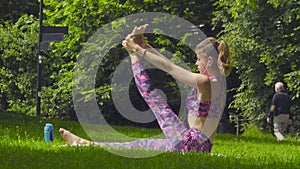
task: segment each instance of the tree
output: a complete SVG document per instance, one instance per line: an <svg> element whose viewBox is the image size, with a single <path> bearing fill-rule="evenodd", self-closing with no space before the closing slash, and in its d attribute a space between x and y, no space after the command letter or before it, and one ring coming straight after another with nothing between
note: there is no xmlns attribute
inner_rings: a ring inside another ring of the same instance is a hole
<svg viewBox="0 0 300 169"><path fill-rule="evenodd" d="M2 0L0 4L0 23L2 23L6 21L8 21L12 23L15 23L21 16L25 14L29 15L33 15L36 17L38 17L38 10L39 12L38 5L39 5L38 1L34 0L25 1L15 0Z"/></svg>
<svg viewBox="0 0 300 169"><path fill-rule="evenodd" d="M77 65L77 60L83 47L91 36L100 28L104 25L122 17L139 12L162 12L167 13L181 17L191 22L195 25L201 25L205 34L213 37L218 30L211 30L210 19L212 19L213 6L211 0L195 1L165 1L161 0L157 1L147 0L142 1L134 0L117 0L113 1L101 0L67 0L63 1L51 0L44 0L44 25L59 26L68 26L69 30L69 34L65 36L64 42L51 43L51 50L43 52L42 99L42 115L49 117L56 117L72 119L76 119L72 98L73 76L74 69ZM35 114L36 74L38 23L36 14L29 17L26 15L18 19L19 15L10 14L12 19L2 18L11 22L1 27L1 37L2 43L0 51L2 56L0 61L4 63L1 71L4 78L1 79L3 102L1 103L6 109L19 111L21 109L26 113L31 114ZM113 105L110 94L111 90L110 81L116 67L120 62L126 53L119 44L110 51L107 57L104 58L100 64L96 79L95 91L98 97L97 102L106 113L106 117L115 120L118 114ZM194 58L191 50L185 47L175 39L157 34L147 36L153 46L161 48L168 51L177 51L176 55L185 61L193 64ZM161 86L172 86L164 89L172 95L179 95L178 91L173 79L162 73L153 73L153 76L159 76L156 79L163 77L168 79L168 83ZM20 77L28 79L25 86L21 87L21 82L15 78ZM180 105L178 100L173 99L169 99L171 104L176 108ZM16 71L15 68L24 66L29 65L25 71ZM6 48L5 45L8 41L14 44L14 47ZM21 89L25 91L26 91L26 99L22 99ZM132 98L139 98L137 90L132 96ZM122 119L114 123L129 123ZM19 20L18 24L14 24L12 20ZM25 51L20 50L23 46L27 46ZM30 64L21 65L26 62L30 62ZM33 9L39 10L36 5ZM24 27L30 29L27 32ZM146 107L139 105L141 109ZM17 49L22 52L16 53ZM31 38L24 38L25 35ZM14 87L7 87L14 84ZM27 5L24 9L28 9ZM26 73L28 77L24 77ZM20 108L20 105L25 108Z"/></svg>
<svg viewBox="0 0 300 169"><path fill-rule="evenodd" d="M277 0L249 1L232 0L228 1L219 1L215 4L217 8L215 14L214 23L216 27L223 27L220 35L229 41L235 69L237 69L241 82L240 86L236 89L236 93L232 102L231 106L246 119L253 123L263 122L265 116L269 109L271 97L273 93L273 85L278 81L284 81L289 87L289 92L292 94L294 101L299 100L299 58L299 30L299 2L291 0L275 1Z"/></svg>
<svg viewBox="0 0 300 169"><path fill-rule="evenodd" d="M0 91L2 98L0 102L1 103L1 107L5 109L16 110L26 113L31 111L33 109L35 93L34 91L35 87L36 70L34 68L36 67L37 37L37 29L38 21L32 16L24 15L15 23L17 24L12 24L7 22L3 25L4 26L0 25L0 56L1 54L0 63L0 73L1 77L0 82Z"/></svg>
<svg viewBox="0 0 300 169"><path fill-rule="evenodd" d="M70 92L67 92L65 97L67 100L60 98L62 92L60 90L65 87L57 87L53 88L53 84L44 89L45 91L49 90L48 98L46 99L48 107L50 104L58 108L55 110L51 108L54 112L62 111L63 110L70 114L70 110L64 108L72 106L70 99L72 73L68 73L73 70L74 65L70 61L75 62L82 47L89 37L104 25L122 17L133 13L147 11L164 12L178 15L195 22L195 25L205 24L205 29L207 33L213 34L210 30L209 20L212 15L208 6L209 3L205 3L199 4L198 1L181 2L161 1L158 2L160 5L153 1L145 1L142 3L139 1L130 0L125 2L119 3L116 1L55 1L45 1L46 11L46 16L45 25L69 25L69 34L66 40L62 43L53 44L53 52L48 54L52 58L51 60L58 63L66 63L68 66L62 66L66 69L65 73L54 71L51 77L55 77L57 82L58 83L62 81L59 86L70 86L65 90ZM110 52L108 57L105 57L100 64L97 76L96 85L96 92L98 92L98 102L106 113L107 118L116 119L116 111L113 105L110 95L111 88L109 87L112 74L124 55L126 55L123 50L117 47ZM151 41L156 43L152 44L158 47L163 45L166 48L175 48L177 42L162 36L150 36ZM52 96L50 93L57 93L55 98L51 98ZM178 105L178 101L174 100L173 105ZM56 102L57 98L59 100L63 100L63 102ZM58 66L58 70L61 70L61 66L54 64ZM137 93L132 97L138 97L138 93ZM179 5L184 10L179 10ZM201 15L198 13L199 11L204 13ZM183 54L177 54L184 58ZM61 105L60 108L56 105ZM67 56L65 58L60 56ZM62 105L64 102L66 106ZM193 58L188 59L193 60Z"/></svg>

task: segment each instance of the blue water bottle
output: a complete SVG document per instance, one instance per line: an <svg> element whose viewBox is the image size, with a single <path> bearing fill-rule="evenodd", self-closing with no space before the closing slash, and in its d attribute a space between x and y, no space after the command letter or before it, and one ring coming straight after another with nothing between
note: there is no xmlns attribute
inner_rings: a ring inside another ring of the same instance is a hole
<svg viewBox="0 0 300 169"><path fill-rule="evenodd" d="M54 132L53 125L50 123L46 123L45 127L44 128L44 138L45 142L55 141L54 140Z"/></svg>

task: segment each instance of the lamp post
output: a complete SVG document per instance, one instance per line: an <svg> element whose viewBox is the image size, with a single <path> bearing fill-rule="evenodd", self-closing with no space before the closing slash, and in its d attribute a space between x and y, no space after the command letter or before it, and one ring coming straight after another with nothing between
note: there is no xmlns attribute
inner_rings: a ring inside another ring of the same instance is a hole
<svg viewBox="0 0 300 169"><path fill-rule="evenodd" d="M42 52L40 51L45 51L50 49L50 42L58 42L63 41L64 34L68 34L68 27L63 27L47 26L43 26L43 0L40 0L39 11L39 21L40 19L39 32L38 51L37 71L37 90L36 101L37 99L36 106L36 115L39 116L41 115L41 97L42 75L41 77L42 69Z"/></svg>

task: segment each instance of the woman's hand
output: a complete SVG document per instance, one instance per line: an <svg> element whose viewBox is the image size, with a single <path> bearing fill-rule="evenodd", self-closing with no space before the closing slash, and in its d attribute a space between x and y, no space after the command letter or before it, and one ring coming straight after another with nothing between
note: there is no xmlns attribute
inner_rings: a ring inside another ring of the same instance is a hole
<svg viewBox="0 0 300 169"><path fill-rule="evenodd" d="M131 34L135 36L135 42L138 44L143 48L145 49L150 47L149 46L146 42L143 35L149 25L147 24L145 24L138 27L135 27L133 30Z"/></svg>
<svg viewBox="0 0 300 169"><path fill-rule="evenodd" d="M129 34L122 42L123 47L127 50L129 54L136 52L137 52L143 49L138 43L137 44L135 38L136 38L133 34Z"/></svg>
<svg viewBox="0 0 300 169"><path fill-rule="evenodd" d="M144 34L145 31L149 25L147 24L143 24L145 25L142 25L138 27L136 26L133 30L131 34L134 35L140 35Z"/></svg>
<svg viewBox="0 0 300 169"><path fill-rule="evenodd" d="M145 24L134 28L131 34L127 35L127 37L122 42L123 47L126 49L129 54L140 51L147 48L150 48L150 45L147 44L144 39L143 34L149 25L147 24Z"/></svg>
<svg viewBox="0 0 300 169"><path fill-rule="evenodd" d="M143 48L137 44L135 40L135 36L133 34L129 34L122 42L123 47L126 49L130 56L132 64L133 63L134 63L138 61L139 61L142 56L141 57L141 52L139 52L143 50Z"/></svg>

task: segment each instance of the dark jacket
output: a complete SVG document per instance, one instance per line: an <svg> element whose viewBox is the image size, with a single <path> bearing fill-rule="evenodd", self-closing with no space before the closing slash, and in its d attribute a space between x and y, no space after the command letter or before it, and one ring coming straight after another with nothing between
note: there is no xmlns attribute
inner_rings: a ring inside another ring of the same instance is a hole
<svg viewBox="0 0 300 169"><path fill-rule="evenodd" d="M291 103L291 99L289 95L287 93L280 91L274 94L271 105L275 105L275 111L273 112L269 111L268 116L268 117L275 116L282 114L287 114L289 115L289 119L292 119L292 112L290 112Z"/></svg>

